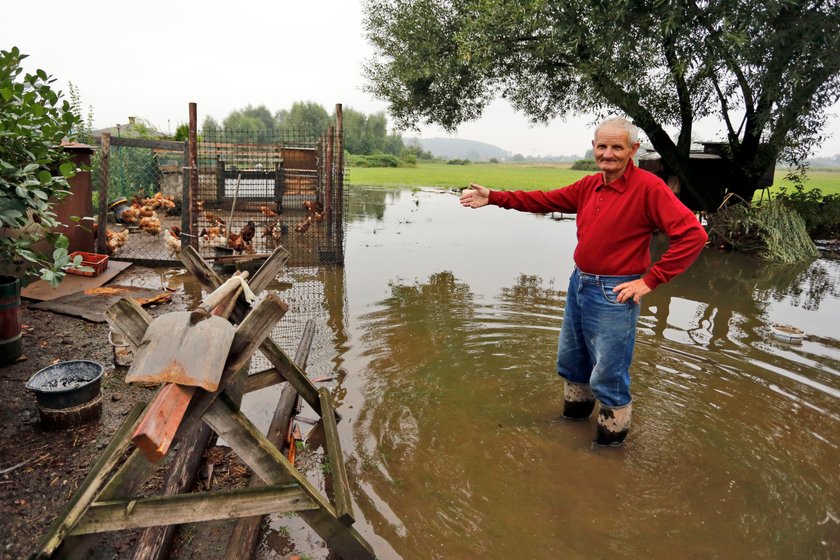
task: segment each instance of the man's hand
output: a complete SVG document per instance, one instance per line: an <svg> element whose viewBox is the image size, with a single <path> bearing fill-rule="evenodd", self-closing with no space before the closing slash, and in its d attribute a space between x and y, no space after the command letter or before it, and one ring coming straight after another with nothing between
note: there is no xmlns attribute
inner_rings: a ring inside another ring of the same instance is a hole
<svg viewBox="0 0 840 560"><path fill-rule="evenodd" d="M479 208L487 205L489 202L490 189L474 183L462 191L460 198L460 202L464 207Z"/></svg>
<svg viewBox="0 0 840 560"><path fill-rule="evenodd" d="M618 293L617 298L617 303L626 303L631 297L636 304L640 303L641 297L651 292L652 291L641 278L633 281L620 284L613 288L613 292Z"/></svg>

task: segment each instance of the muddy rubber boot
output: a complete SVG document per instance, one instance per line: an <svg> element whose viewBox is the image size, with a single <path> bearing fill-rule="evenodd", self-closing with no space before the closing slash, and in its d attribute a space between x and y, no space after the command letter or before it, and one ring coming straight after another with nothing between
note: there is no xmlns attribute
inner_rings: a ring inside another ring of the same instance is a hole
<svg viewBox="0 0 840 560"><path fill-rule="evenodd" d="M564 390L564 404L562 416L567 419L574 420L583 420L589 418L595 406L595 397L593 391L588 383L578 383L565 381Z"/></svg>
<svg viewBox="0 0 840 560"><path fill-rule="evenodd" d="M600 408L597 421L597 429L595 443L601 446L610 446L617 447L622 445L629 431L631 421L632 405L633 404L629 403L621 407L607 407L603 405Z"/></svg>

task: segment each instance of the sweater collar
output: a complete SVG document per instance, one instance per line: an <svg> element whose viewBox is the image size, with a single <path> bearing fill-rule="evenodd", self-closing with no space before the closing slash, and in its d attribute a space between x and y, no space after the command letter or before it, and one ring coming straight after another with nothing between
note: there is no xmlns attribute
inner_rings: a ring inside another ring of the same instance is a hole
<svg viewBox="0 0 840 560"><path fill-rule="evenodd" d="M608 184L604 182L604 174L600 172L601 184L602 186L606 186L615 190L620 193L623 193L627 188L631 175L635 169L635 165L632 159L630 158L623 174L618 178Z"/></svg>

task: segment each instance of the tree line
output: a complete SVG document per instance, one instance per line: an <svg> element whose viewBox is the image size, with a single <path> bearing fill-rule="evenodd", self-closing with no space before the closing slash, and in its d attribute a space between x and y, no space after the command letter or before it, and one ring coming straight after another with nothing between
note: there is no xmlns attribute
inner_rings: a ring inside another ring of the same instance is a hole
<svg viewBox="0 0 840 560"><path fill-rule="evenodd" d="M241 109L233 110L220 122L211 116L206 116L202 124L202 134L206 136L216 134L244 134L253 140L271 142L295 136L323 134L334 121L333 116L319 103L308 101L294 102L290 109L281 109L273 113L264 105L255 106L249 105ZM351 154L359 155L385 154L399 158L422 157L426 155L415 145L406 145L400 133L388 131L388 122L384 112L377 112L369 114L350 108L343 108L344 149Z"/></svg>

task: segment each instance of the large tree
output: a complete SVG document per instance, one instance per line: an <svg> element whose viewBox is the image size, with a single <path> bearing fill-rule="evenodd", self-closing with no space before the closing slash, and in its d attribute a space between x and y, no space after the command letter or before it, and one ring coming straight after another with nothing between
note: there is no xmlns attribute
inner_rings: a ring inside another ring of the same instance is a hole
<svg viewBox="0 0 840 560"><path fill-rule="evenodd" d="M368 0L365 6L367 35L377 52L366 68L370 91L389 102L389 110L402 128L423 122L438 124L450 129L479 116L490 101L502 96L537 123L580 113L603 115L620 111L629 117L643 130L668 167L679 177L684 189L705 207L715 202L700 188L689 159L694 124L703 117L716 116L725 128L729 168L726 179L728 189L750 200L763 171L778 160L800 164L820 141L827 110L838 98L840 62L840 4L835 0L622 0L606 3L587 0ZM677 130L676 139L667 134L668 128Z"/></svg>

